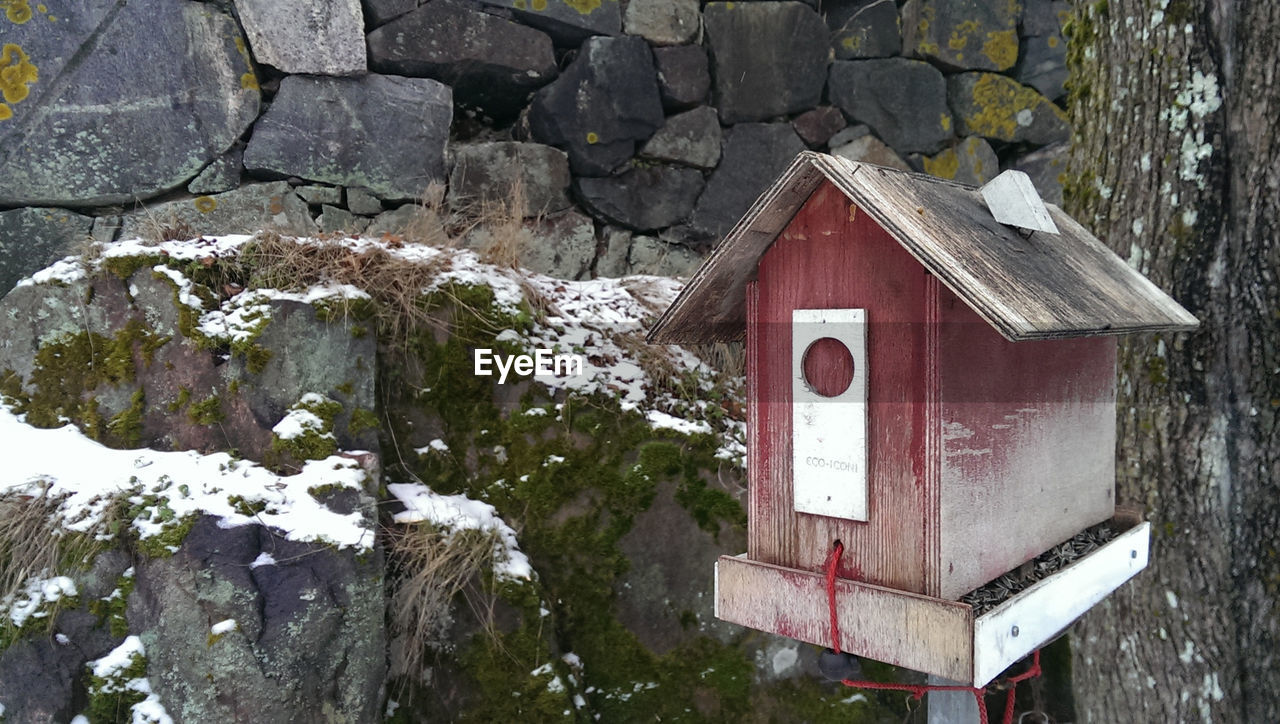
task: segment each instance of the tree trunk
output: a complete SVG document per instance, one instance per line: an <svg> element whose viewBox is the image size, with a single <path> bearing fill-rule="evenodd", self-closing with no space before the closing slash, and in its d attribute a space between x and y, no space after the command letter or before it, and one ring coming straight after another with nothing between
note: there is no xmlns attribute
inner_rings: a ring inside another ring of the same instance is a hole
<svg viewBox="0 0 1280 724"><path fill-rule="evenodd" d="M1110 3L1076 1L1070 29L1071 111L1076 131L1067 190L1068 210L1199 317L1202 327L1193 334L1144 336L1121 345L1118 414L1118 500L1143 503L1154 528L1151 567L1086 617L1074 634L1073 668L1078 711L1082 721L1280 722L1280 558L1277 531L1280 527L1280 444L1276 419L1280 402L1280 117L1280 2L1227 0L1149 0Z"/></svg>

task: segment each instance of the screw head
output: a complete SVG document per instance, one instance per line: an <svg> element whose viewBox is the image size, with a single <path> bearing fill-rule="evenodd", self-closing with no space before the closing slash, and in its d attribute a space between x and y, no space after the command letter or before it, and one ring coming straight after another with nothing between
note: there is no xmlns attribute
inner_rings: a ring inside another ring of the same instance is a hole
<svg viewBox="0 0 1280 724"><path fill-rule="evenodd" d="M1131 554L1130 555L1131 559L1136 559L1138 556L1138 552L1135 550L1131 550Z"/></svg>
<svg viewBox="0 0 1280 724"><path fill-rule="evenodd" d="M1011 633L1012 637L1018 637L1020 632L1019 627L1015 625L1011 628Z"/></svg>

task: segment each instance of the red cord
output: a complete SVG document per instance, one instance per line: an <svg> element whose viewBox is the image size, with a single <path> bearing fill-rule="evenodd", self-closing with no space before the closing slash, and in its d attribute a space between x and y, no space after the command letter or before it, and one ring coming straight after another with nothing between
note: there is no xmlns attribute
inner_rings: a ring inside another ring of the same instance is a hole
<svg viewBox="0 0 1280 724"><path fill-rule="evenodd" d="M918 701L929 691L969 691L975 698L981 723L988 724L988 713L985 700L986 688L972 687L960 685L924 685L842 680L843 684L850 687L877 690L907 691ZM841 653L835 586L836 574L843 551L843 543L836 541L827 557L825 565L832 648L836 654ZM1006 682L1009 686L1002 724L1012 724L1014 713L1017 683L1041 675L1040 651L1036 649L1033 653L1031 666L1025 672L1008 678Z"/></svg>

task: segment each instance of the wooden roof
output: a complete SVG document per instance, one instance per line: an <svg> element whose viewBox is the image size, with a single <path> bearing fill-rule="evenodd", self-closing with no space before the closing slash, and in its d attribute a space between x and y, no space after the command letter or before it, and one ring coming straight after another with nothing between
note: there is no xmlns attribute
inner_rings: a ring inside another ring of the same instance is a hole
<svg viewBox="0 0 1280 724"><path fill-rule="evenodd" d="M776 182L758 200L715 249L648 334L649 342L672 344L739 340L745 332L745 285L755 277L758 261L819 185L827 179L883 227L926 268L1010 341L1193 329L1199 323L1189 312L1131 267L1058 207L1047 204L1060 235L1035 232L1025 239L1016 230L994 221L977 188L926 176L807 151L800 154Z"/></svg>

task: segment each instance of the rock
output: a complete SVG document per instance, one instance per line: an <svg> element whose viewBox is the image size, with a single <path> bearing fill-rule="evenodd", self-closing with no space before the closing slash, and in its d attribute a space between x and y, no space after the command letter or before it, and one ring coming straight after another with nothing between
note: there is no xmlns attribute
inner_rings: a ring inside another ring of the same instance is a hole
<svg viewBox="0 0 1280 724"><path fill-rule="evenodd" d="M459 146L455 148L449 183L449 205L457 209L494 204L510 204L514 200L517 183L522 196L523 216L534 216L562 210L570 205L567 190L570 180L568 160L564 152L552 147L534 143L495 142Z"/></svg>
<svg viewBox="0 0 1280 724"><path fill-rule="evenodd" d="M1065 94L1064 85L1068 75L1066 64L1066 43L1061 30L1070 14L1070 4L1062 0L1025 0L1021 26L1021 55L1014 76L1022 83L1035 88L1048 98L1056 100Z"/></svg>
<svg viewBox="0 0 1280 724"><path fill-rule="evenodd" d="M250 712L258 721L374 721L381 718L386 672L382 554L377 548L371 552L284 540L258 524L222 529L214 517L199 518L173 557L141 559L136 565L135 588L128 600L127 619L145 644L150 685L175 721L237 721ZM237 629L211 640L209 623L234 619ZM373 533L375 501L362 495L360 506ZM249 567L263 553L271 554L276 564Z"/></svg>
<svg viewBox="0 0 1280 724"><path fill-rule="evenodd" d="M687 277L699 268L703 260L702 256L682 244L673 243L649 236L636 235L631 242L628 260L628 274L647 274L660 276Z"/></svg>
<svg viewBox="0 0 1280 724"><path fill-rule="evenodd" d="M430 182L444 180L444 156L453 110L450 88L434 80L370 74L359 78L286 76L269 110L259 120L243 157L249 171L303 178L329 184L362 186L385 200L416 199Z"/></svg>
<svg viewBox="0 0 1280 724"><path fill-rule="evenodd" d="M0 212L0 297L4 296L19 280L45 267L66 255L74 253L75 247L89 238L94 219L65 209L27 207Z"/></svg>
<svg viewBox="0 0 1280 724"><path fill-rule="evenodd" d="M363 188L351 187L346 189L347 207L352 213L369 216L373 216L382 212L383 208L381 203L378 199Z"/></svg>
<svg viewBox="0 0 1280 724"><path fill-rule="evenodd" d="M118 237L122 224L122 217L118 215L110 215L108 216L101 216L93 218L93 223L90 235L94 241L103 242L108 242L113 241Z"/></svg>
<svg viewBox="0 0 1280 724"><path fill-rule="evenodd" d="M839 109L831 106L823 106L804 113L792 120L792 125L797 134L810 148L815 149L824 145L837 133L846 127L847 123Z"/></svg>
<svg viewBox="0 0 1280 724"><path fill-rule="evenodd" d="M824 3L822 7L831 35L832 46L837 59L873 58L894 56L899 54L902 46L901 21L896 4L891 0L837 0L833 3Z"/></svg>
<svg viewBox="0 0 1280 724"><path fill-rule="evenodd" d="M604 176L632 156L637 142L647 139L664 121L650 50L642 38L593 38L583 43L580 53L560 77L536 93L528 116L533 139L567 150L571 170L577 175Z"/></svg>
<svg viewBox="0 0 1280 724"><path fill-rule="evenodd" d="M942 74L928 63L901 58L854 61L837 61L831 66L829 88L830 99L855 121L866 124L898 153L935 153L953 137L951 113L947 105L947 86Z"/></svg>
<svg viewBox="0 0 1280 724"><path fill-rule="evenodd" d="M698 200L690 224L696 233L718 238L730 229L750 207L760 193L767 189L805 147L788 123L772 124L738 124L727 132L721 161L708 180L706 188Z"/></svg>
<svg viewBox="0 0 1280 724"><path fill-rule="evenodd" d="M604 250L597 258L595 268L595 276L603 278L616 278L626 276L628 272L628 258L632 237L632 231L615 227L606 227Z"/></svg>
<svg viewBox="0 0 1280 724"><path fill-rule="evenodd" d="M533 91L554 79L558 73L551 38L538 30L447 0L435 0L395 19L368 34L369 62L373 70L386 74L434 78L452 87L455 101L462 106L475 108L502 123L514 118L524 106Z"/></svg>
<svg viewBox="0 0 1280 724"><path fill-rule="evenodd" d="M833 135L828 141L828 147L835 148L844 145L858 139L871 133L871 129L865 124L856 124L847 127Z"/></svg>
<svg viewBox="0 0 1280 724"><path fill-rule="evenodd" d="M839 146L832 146L831 154L856 161L874 164L907 171L913 170L901 157L874 135L866 134Z"/></svg>
<svg viewBox="0 0 1280 724"><path fill-rule="evenodd" d="M988 143L979 137L970 136L960 141L960 143L933 156L921 157L921 165L924 172L934 176L976 186L982 185L997 175L1000 171L998 158Z"/></svg>
<svg viewBox="0 0 1280 724"><path fill-rule="evenodd" d="M672 162L704 169L713 169L720 159L722 133L715 108L704 106L687 112L668 117L665 123L640 150L640 157Z"/></svg>
<svg viewBox="0 0 1280 724"><path fill-rule="evenodd" d="M354 215L345 209L326 204L322 208L322 212L316 220L320 231L327 233L343 233L349 235L357 235L364 231L369 225L369 220Z"/></svg>
<svg viewBox="0 0 1280 724"><path fill-rule="evenodd" d="M60 613L51 633L24 636L0 651L0 692L4 692L5 722L44 722L71 721L81 711L75 707L77 690L83 691L83 680L87 662L105 655L122 642L123 636L116 636L100 623L99 618L84 605ZM90 570L74 576L80 600L86 602L110 596L120 576L130 563L128 556L119 550L108 550L96 557ZM66 637L67 644L61 643L51 634Z"/></svg>
<svg viewBox="0 0 1280 724"><path fill-rule="evenodd" d="M251 233L261 229L271 229L291 234L306 235L315 233L316 227L303 200L297 196L285 181L260 184L250 184L225 193L163 203L123 215L121 238L139 237L152 239L170 235L160 233L163 229L184 230L187 236L204 234Z"/></svg>
<svg viewBox="0 0 1280 724"><path fill-rule="evenodd" d="M483 258L499 264L516 264L531 271L563 279L581 279L587 276L595 256L596 247L595 228L591 218L571 209L537 220L526 221L520 229L513 234L510 229L477 228L464 238L465 246L479 250Z"/></svg>
<svg viewBox="0 0 1280 724"><path fill-rule="evenodd" d="M704 8L704 21L715 70L715 103L725 124L765 120L815 107L821 101L829 52L829 31L819 15L806 5L796 2L750 2L744 3L710 2Z"/></svg>
<svg viewBox="0 0 1280 724"><path fill-rule="evenodd" d="M3 21L6 52L6 87L4 102L0 108L0 174L0 206L99 205L135 202L181 186L233 145L258 115L258 86L247 56L236 48L244 43L234 20L209 4L179 0L140 0L123 4L110 0L88 0L51 23L42 13L33 21L17 24Z"/></svg>
<svg viewBox="0 0 1280 724"><path fill-rule="evenodd" d="M415 230L422 226L426 212L418 204L408 203L398 208L381 213L376 216L365 230L364 235L377 238L387 235L395 237L412 237Z"/></svg>
<svg viewBox="0 0 1280 724"><path fill-rule="evenodd" d="M627 7L624 20L626 34L641 36L654 45L661 46L686 44L695 39L701 27L700 19L700 3L696 0L631 0Z"/></svg>
<svg viewBox="0 0 1280 724"><path fill-rule="evenodd" d="M724 641L736 635L735 626L715 619L713 597L706 595L706 571L724 550L746 545L742 532L725 525L718 537L700 528L677 500L671 484L660 486L651 507L637 515L630 531L619 539L618 547L631 563L617 585L618 619L647 649L657 655L668 654L687 638L687 626ZM637 267L636 250L633 245L632 266Z"/></svg>
<svg viewBox="0 0 1280 724"><path fill-rule="evenodd" d="M327 204L334 205L341 203L341 189L337 187L327 186L306 185L295 188L295 193L307 203L313 205Z"/></svg>
<svg viewBox="0 0 1280 724"><path fill-rule="evenodd" d="M1013 68L1019 53L1017 27L1022 6L1018 0L914 0L903 9L904 47L908 54L934 61L947 68L1001 71Z"/></svg>
<svg viewBox="0 0 1280 724"><path fill-rule="evenodd" d="M699 45L652 49L663 107L669 111L687 109L705 102L711 86L711 81L706 51Z"/></svg>
<svg viewBox="0 0 1280 724"><path fill-rule="evenodd" d="M419 0L363 0L368 28L375 28L391 20L412 10L419 5Z"/></svg>
<svg viewBox="0 0 1280 724"><path fill-rule="evenodd" d="M1070 134L1070 128L1064 112L1036 90L1003 75L973 72L953 75L947 80L948 96L956 117L956 131L962 135L978 135L988 139L1017 143L1044 145L1067 140Z"/></svg>
<svg viewBox="0 0 1280 724"><path fill-rule="evenodd" d="M214 160L187 185L187 192L198 195L220 193L234 189L240 184L243 154L243 147L242 143L236 143L231 150Z"/></svg>
<svg viewBox="0 0 1280 724"><path fill-rule="evenodd" d="M704 184L702 174L698 170L659 165L631 168L618 175L604 178L579 178L576 183L578 194L586 208L597 218L640 231L656 230L679 223L687 218Z"/></svg>
<svg viewBox="0 0 1280 724"><path fill-rule="evenodd" d="M364 23L360 0L313 0L303 3L268 0L235 0L235 5L256 61L272 66L284 73L294 73L337 76L360 74L366 71L366 51L363 33Z"/></svg>
<svg viewBox="0 0 1280 724"><path fill-rule="evenodd" d="M1047 146L1016 159L1012 167L1026 172L1044 201L1061 205L1063 184L1067 169L1069 146L1066 142Z"/></svg>
<svg viewBox="0 0 1280 724"><path fill-rule="evenodd" d="M591 36L617 36L621 28L621 14L618 0L479 0L483 4L495 7L509 8L520 22L543 31L550 35L557 45L576 46Z"/></svg>

